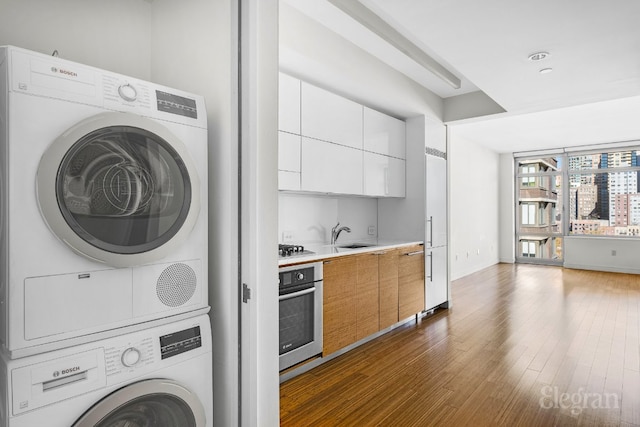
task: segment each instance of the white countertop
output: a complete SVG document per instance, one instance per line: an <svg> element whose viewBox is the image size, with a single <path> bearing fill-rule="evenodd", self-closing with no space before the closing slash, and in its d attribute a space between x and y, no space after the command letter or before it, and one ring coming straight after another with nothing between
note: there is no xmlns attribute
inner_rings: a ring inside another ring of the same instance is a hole
<svg viewBox="0 0 640 427"><path fill-rule="evenodd" d="M349 242L339 243L335 245L311 244L304 245L305 249L314 252L313 254L293 255L279 258L278 266L282 266L295 264L315 262L324 259L347 255L378 251L412 245L423 244L423 241L378 240L374 242L370 241L355 242L358 243L363 243L370 246L358 248L342 248L339 246L346 246L354 242Z"/></svg>

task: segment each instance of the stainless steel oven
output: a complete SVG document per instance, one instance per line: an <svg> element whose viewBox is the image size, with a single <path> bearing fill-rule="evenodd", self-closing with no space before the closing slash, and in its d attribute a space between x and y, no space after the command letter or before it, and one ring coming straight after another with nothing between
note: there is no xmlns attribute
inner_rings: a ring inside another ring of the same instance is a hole
<svg viewBox="0 0 640 427"><path fill-rule="evenodd" d="M279 368L282 370L322 353L322 262L315 262L279 268Z"/></svg>

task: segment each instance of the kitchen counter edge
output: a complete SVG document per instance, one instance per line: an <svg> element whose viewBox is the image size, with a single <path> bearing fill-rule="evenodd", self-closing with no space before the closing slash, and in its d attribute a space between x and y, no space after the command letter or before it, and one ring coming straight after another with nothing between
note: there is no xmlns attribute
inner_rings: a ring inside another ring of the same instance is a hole
<svg viewBox="0 0 640 427"><path fill-rule="evenodd" d="M319 262L328 259L344 256L354 255L363 253L374 252L399 248L408 246L423 245L423 241L405 241L401 242L380 242L377 244L360 248L348 249L330 245L309 246L315 253L313 254L290 257L279 259L278 266L282 267L300 264Z"/></svg>

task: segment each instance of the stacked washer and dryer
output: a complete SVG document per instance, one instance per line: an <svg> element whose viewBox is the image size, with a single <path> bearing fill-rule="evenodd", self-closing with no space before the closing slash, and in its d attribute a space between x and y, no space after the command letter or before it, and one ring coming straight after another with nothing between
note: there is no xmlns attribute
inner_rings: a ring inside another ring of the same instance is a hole
<svg viewBox="0 0 640 427"><path fill-rule="evenodd" d="M9 46L0 48L0 344L0 427L138 425L200 427L212 425L212 343L208 317L207 260L207 121L203 97L57 58Z"/></svg>

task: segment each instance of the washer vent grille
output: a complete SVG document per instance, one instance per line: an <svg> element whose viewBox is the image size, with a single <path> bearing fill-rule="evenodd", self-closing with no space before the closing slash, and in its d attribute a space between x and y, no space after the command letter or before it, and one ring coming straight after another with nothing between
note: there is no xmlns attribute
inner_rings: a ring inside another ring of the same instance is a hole
<svg viewBox="0 0 640 427"><path fill-rule="evenodd" d="M158 279L156 289L157 296L164 305L171 307L177 307L186 303L194 294L196 289L197 281L196 275L193 269L188 265L181 263L176 263L168 267L163 271Z"/></svg>

